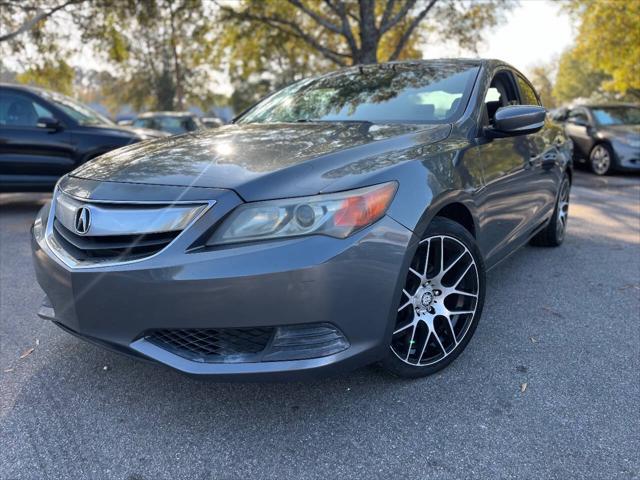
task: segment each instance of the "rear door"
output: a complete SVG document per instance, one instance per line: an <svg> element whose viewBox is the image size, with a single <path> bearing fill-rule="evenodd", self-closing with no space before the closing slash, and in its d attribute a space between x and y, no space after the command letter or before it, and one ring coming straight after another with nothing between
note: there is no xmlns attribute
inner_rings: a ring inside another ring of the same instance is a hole
<svg viewBox="0 0 640 480"><path fill-rule="evenodd" d="M496 263L524 241L532 230L535 219L539 214L538 184L536 182L537 174L532 167L530 160L531 154L530 141L526 135L503 138L486 138L481 134L478 147L484 175L484 186L477 196L481 230L480 245L489 267ZM491 125L496 111L501 107L520 104L519 92L514 74L510 69L502 69L495 72L490 85L485 95L484 118L483 122L485 126Z"/></svg>
<svg viewBox="0 0 640 480"><path fill-rule="evenodd" d="M34 96L25 93L7 89L2 91L0 98L0 184L40 185L53 185L59 177L72 169L74 165L74 151L71 141L71 136L61 123L59 128L44 128L39 125L38 119L43 117L54 118L52 110Z"/></svg>

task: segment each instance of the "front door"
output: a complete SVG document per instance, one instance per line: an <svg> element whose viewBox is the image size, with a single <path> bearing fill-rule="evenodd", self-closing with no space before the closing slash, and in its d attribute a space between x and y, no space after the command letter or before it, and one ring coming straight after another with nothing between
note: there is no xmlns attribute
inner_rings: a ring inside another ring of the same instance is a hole
<svg viewBox="0 0 640 480"><path fill-rule="evenodd" d="M73 169L74 165L73 155L74 151L71 142L71 135L61 126L57 128L44 128L38 119L43 118L53 118L53 114L42 104L30 96L22 93L5 91L0 96L0 185L44 186L54 184L59 177Z"/></svg>
<svg viewBox="0 0 640 480"><path fill-rule="evenodd" d="M529 235L539 209L535 168L532 160L535 156L528 136L515 136L513 137L488 139L480 137L479 156L483 167L484 185L477 197L480 227L482 231L480 247L485 257L488 268L495 264ZM490 126L499 107L520 104L517 87L512 73L508 70L502 70L496 73L486 94L485 103L485 124Z"/></svg>

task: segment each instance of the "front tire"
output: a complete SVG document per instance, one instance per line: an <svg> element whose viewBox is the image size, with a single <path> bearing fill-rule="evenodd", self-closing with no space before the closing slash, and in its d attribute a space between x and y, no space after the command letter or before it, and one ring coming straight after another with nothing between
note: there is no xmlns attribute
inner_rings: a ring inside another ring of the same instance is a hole
<svg viewBox="0 0 640 480"><path fill-rule="evenodd" d="M473 335L482 312L485 293L485 269L483 260L474 238L464 227L448 219L436 217L429 226L415 253L405 280L388 353L382 364L385 369L401 377L410 378L422 377L435 373L450 364L465 348Z"/></svg>
<svg viewBox="0 0 640 480"><path fill-rule="evenodd" d="M597 175L603 176L612 172L613 168L613 153L611 149L608 145L602 143L594 146L590 153L589 163L591 171Z"/></svg>

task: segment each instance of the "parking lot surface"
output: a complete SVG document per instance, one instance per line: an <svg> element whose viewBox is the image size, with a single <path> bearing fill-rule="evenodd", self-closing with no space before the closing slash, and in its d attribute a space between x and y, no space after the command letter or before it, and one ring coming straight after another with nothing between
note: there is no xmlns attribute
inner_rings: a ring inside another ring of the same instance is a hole
<svg viewBox="0 0 640 480"><path fill-rule="evenodd" d="M296 383L218 383L191 379L158 365L144 363L98 348L73 337L35 315L43 296L35 280L30 258L29 227L46 194L0 194L0 479L105 479L366 478L558 478L628 479L640 477L640 176L597 177L576 171L566 242L558 249L525 247L490 272L484 315L468 348L450 367L435 376L415 381L398 380L371 366L339 377Z"/></svg>

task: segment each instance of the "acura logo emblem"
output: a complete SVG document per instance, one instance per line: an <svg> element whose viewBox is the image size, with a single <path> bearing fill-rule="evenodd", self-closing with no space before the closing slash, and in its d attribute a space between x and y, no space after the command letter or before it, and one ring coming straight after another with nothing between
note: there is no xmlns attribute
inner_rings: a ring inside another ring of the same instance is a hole
<svg viewBox="0 0 640 480"><path fill-rule="evenodd" d="M89 229L91 220L91 213L88 207L81 207L76 211L74 224L76 232L81 235L83 235L87 233Z"/></svg>

